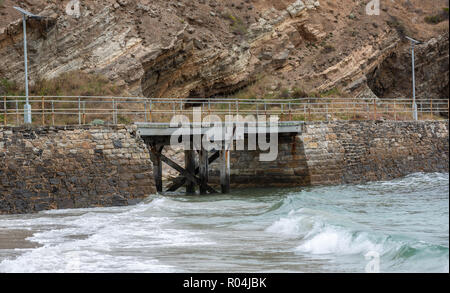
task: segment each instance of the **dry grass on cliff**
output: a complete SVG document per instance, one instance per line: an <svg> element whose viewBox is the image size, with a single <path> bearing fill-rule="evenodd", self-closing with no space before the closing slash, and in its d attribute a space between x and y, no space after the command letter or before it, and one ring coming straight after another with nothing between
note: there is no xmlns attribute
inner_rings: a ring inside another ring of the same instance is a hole
<svg viewBox="0 0 450 293"><path fill-rule="evenodd" d="M30 87L30 95L33 96L116 96L121 94L120 88L111 82L104 76L97 74L91 74L80 71L73 71L64 73L53 79L37 79ZM23 96L25 93L24 89L17 82L13 82L3 78L0 82L0 86L2 87L3 95L10 96Z"/></svg>

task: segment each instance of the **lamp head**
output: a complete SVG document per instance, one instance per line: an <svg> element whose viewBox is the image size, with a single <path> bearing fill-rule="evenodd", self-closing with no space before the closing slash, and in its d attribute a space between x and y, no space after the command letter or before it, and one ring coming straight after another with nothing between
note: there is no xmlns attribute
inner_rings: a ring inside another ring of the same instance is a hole
<svg viewBox="0 0 450 293"><path fill-rule="evenodd" d="M19 7L15 7L13 8L17 10L21 13L26 16L31 18L40 19L44 18L46 17L35 15Z"/></svg>
<svg viewBox="0 0 450 293"><path fill-rule="evenodd" d="M423 42L419 41L416 40L410 37L406 36L405 37L405 38L412 42L414 44L423 44Z"/></svg>

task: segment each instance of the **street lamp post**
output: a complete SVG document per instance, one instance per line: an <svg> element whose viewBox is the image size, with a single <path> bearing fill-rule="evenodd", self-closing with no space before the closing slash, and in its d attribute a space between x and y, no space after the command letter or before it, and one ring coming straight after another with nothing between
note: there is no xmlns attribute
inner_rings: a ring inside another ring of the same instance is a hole
<svg viewBox="0 0 450 293"><path fill-rule="evenodd" d="M42 19L43 17L35 15L18 7L13 7L17 10L22 14L23 22L24 45L24 53L25 75L25 87L26 99L26 103L24 107L24 123L27 124L32 124L31 110L31 106L29 103L29 99L28 78L28 70L27 49L27 42L26 23L27 17L38 19Z"/></svg>
<svg viewBox="0 0 450 293"><path fill-rule="evenodd" d="M415 56L414 51L415 45L423 43L412 38L406 36L407 39L410 40L411 44L412 65L412 76L413 96L413 116L415 121L419 120L418 119L417 108L415 86Z"/></svg>

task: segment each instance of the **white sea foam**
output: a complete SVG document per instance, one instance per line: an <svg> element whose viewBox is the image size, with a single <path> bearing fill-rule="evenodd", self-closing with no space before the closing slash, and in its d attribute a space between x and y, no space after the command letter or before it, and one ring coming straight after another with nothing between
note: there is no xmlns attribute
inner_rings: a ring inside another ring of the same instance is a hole
<svg viewBox="0 0 450 293"><path fill-rule="evenodd" d="M310 233L314 228L315 224L314 219L301 214L302 209L299 211L290 211L287 217L283 217L276 221L270 226L266 230L266 232L278 234L285 237L293 238L304 237Z"/></svg>
<svg viewBox="0 0 450 293"><path fill-rule="evenodd" d="M156 259L150 256L153 249L162 247L166 248L171 247L187 246L210 245L215 243L204 238L202 233L170 227L165 227L173 221L165 217L155 217L147 216L148 210L152 208L152 203L145 205L139 205L130 209L126 208L122 212L108 213L91 209L86 213L77 216L59 217L42 217L37 225L35 219L11 222L7 226L15 226L20 223L25 226L29 224L40 230L27 239L44 246L35 249L31 249L14 259L6 259L0 262L0 272L65 272L69 271L92 272L168 272L172 271L172 266L159 263ZM161 204L162 199L156 202ZM150 252L148 254L142 253L146 251Z"/></svg>
<svg viewBox="0 0 450 293"><path fill-rule="evenodd" d="M359 254L371 251L381 251L381 246L369 240L366 233L355 233L349 230L328 223L337 219L326 213L307 209L301 209L297 211L292 211L285 217L279 219L266 229L266 232L274 233L291 238L299 238L300 245L296 247L296 251L313 254Z"/></svg>
<svg viewBox="0 0 450 293"><path fill-rule="evenodd" d="M371 242L364 233L356 235L352 235L352 233L344 230L340 230L335 228L327 227L322 231L306 240L296 248L297 251L306 252L313 254L338 254L342 255L351 254L364 254L370 251L382 252L382 245Z"/></svg>

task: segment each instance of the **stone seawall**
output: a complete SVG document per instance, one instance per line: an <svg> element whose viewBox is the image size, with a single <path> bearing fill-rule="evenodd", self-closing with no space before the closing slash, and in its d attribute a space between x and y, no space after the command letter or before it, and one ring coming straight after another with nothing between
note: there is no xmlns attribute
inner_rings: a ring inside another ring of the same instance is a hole
<svg viewBox="0 0 450 293"><path fill-rule="evenodd" d="M243 186L293 186L326 185L352 183L361 183L371 181L392 179L416 172L448 172L449 156L448 121L391 122L375 121L341 121L337 122L306 122L303 128L303 133L280 141L278 157L275 162L259 162L259 151L236 151L231 153L231 182L234 187ZM218 181L218 172L217 165L213 165L212 177L214 181Z"/></svg>
<svg viewBox="0 0 450 293"><path fill-rule="evenodd" d="M0 128L0 214L29 213L50 209L81 208L105 206L119 206L137 203L147 196L156 192L149 153L143 141L136 135L136 127L114 126L96 127L84 126L80 127ZM392 179L416 172L448 172L449 160L448 121L393 122L371 121L352 121L348 122L309 122L304 124L302 134L280 137L278 159L272 162L259 162L259 151L231 151L231 183L234 188L245 187L330 185ZM211 184L218 183L218 162L211 165L210 174ZM184 165L184 159L169 151L165 154Z"/></svg>
<svg viewBox="0 0 450 293"><path fill-rule="evenodd" d="M147 196L155 192L152 170L152 165L149 159L149 154L144 143L136 135L136 130L132 127L118 126L98 127L60 127L18 128L0 127L0 214L13 213L28 213L51 209L82 208L101 206L120 206L137 203Z"/></svg>

